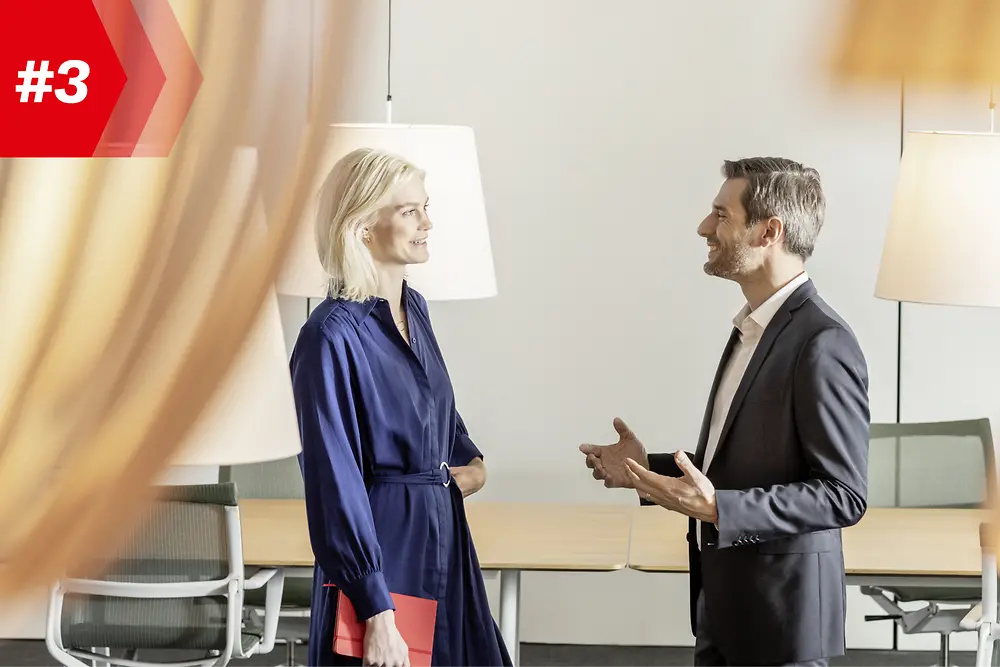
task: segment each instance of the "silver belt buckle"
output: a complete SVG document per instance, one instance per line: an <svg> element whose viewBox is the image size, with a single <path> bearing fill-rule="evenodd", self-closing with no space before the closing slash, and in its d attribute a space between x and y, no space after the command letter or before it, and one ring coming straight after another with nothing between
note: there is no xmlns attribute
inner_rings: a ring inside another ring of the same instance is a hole
<svg viewBox="0 0 1000 667"><path fill-rule="evenodd" d="M450 467L446 462L442 461L438 469L448 469L448 477L447 481L443 483L443 486L446 487L450 486L451 480L450 471Z"/></svg>

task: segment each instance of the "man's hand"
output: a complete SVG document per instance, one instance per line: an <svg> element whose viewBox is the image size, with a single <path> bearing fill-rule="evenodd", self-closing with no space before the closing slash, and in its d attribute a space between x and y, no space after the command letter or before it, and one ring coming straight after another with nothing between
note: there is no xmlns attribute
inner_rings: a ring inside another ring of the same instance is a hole
<svg viewBox="0 0 1000 667"><path fill-rule="evenodd" d="M454 482L462 492L464 498L469 496L478 491L485 485L487 473L485 464L481 458L476 457L467 466L458 466L450 468L450 473Z"/></svg>
<svg viewBox="0 0 1000 667"><path fill-rule="evenodd" d="M621 418L614 418L613 425L620 438L617 443L606 445L582 444L579 448L586 456L586 465L593 470L593 477L598 480L603 480L606 488L634 488L634 483L625 465L628 458L648 466L648 457L643 445Z"/></svg>
<svg viewBox="0 0 1000 667"><path fill-rule="evenodd" d="M708 523L717 523L718 519L714 487L708 478L698 470L683 451L679 451L673 456L677 466L683 473L683 477L677 478L668 477L651 472L644 465L633 459L626 460L625 466L632 484L640 496L665 508Z"/></svg>

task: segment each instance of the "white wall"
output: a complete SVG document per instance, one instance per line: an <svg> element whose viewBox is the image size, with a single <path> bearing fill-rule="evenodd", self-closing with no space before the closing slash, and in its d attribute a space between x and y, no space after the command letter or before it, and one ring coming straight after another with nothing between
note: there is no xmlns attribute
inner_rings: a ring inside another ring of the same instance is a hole
<svg viewBox="0 0 1000 667"><path fill-rule="evenodd" d="M692 2L653 0L504 0L393 0L394 121L471 124L477 133L500 295L486 301L431 303L432 316L455 383L460 408L488 460L491 480L478 499L633 504L632 493L606 491L588 476L576 447L580 442L610 439L614 415L625 417L654 451L694 447L709 386L741 297L733 285L703 276L704 243L694 232L719 186L722 159L767 154L797 158L821 170L829 200L828 221L809 269L822 293L854 326L870 363L873 420L892 421L895 415L895 306L872 296L899 155L899 90L852 92L832 89L817 69L822 40L843 2L780 0ZM531 573L523 577L523 642L690 645L686 576L622 573L590 575ZM383 121L385 84L385 2L364 2L364 35L355 48L357 72L342 121ZM861 616L880 610L851 590L849 642L852 647L891 647L890 626L864 623Z"/></svg>

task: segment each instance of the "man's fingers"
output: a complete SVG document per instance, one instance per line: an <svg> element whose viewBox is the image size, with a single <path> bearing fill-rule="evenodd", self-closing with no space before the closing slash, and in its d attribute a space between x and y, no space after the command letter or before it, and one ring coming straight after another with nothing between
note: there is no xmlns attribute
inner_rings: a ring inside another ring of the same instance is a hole
<svg viewBox="0 0 1000 667"><path fill-rule="evenodd" d="M645 497L648 492L652 491L650 485L635 471L627 465L625 469L627 475L631 481L633 488L635 488L639 495Z"/></svg>
<svg viewBox="0 0 1000 667"><path fill-rule="evenodd" d="M625 462L626 468L640 478L645 480L650 478L655 473L652 473L643 466L631 458L626 458Z"/></svg>
<svg viewBox="0 0 1000 667"><path fill-rule="evenodd" d="M632 434L631 430L621 418L615 417L613 421L613 425L617 433L623 438L629 438Z"/></svg>
<svg viewBox="0 0 1000 667"><path fill-rule="evenodd" d="M580 452L585 453L588 457L592 456L599 457L601 453L603 446L587 443L589 444L581 444L579 447Z"/></svg>
<svg viewBox="0 0 1000 667"><path fill-rule="evenodd" d="M685 475L694 480L703 475L690 460L682 450L678 450L673 457L678 467Z"/></svg>

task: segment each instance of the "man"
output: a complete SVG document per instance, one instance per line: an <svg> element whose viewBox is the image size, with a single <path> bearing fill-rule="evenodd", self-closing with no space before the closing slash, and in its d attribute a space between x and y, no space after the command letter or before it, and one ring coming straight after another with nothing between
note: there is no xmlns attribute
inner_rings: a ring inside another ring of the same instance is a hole
<svg viewBox="0 0 1000 667"><path fill-rule="evenodd" d="M737 282L748 302L737 316L714 380L695 453L650 454L624 422L616 418L617 444L580 446L589 466L606 487L635 488L645 504L653 503L688 516L692 625L697 665L826 664L828 658L844 654L846 597L841 528L857 523L867 508L867 465L870 418L866 361L851 329L819 296L804 269L824 220L825 199L817 171L783 158L753 158L724 162L724 182L698 232L709 244L705 273Z"/></svg>

